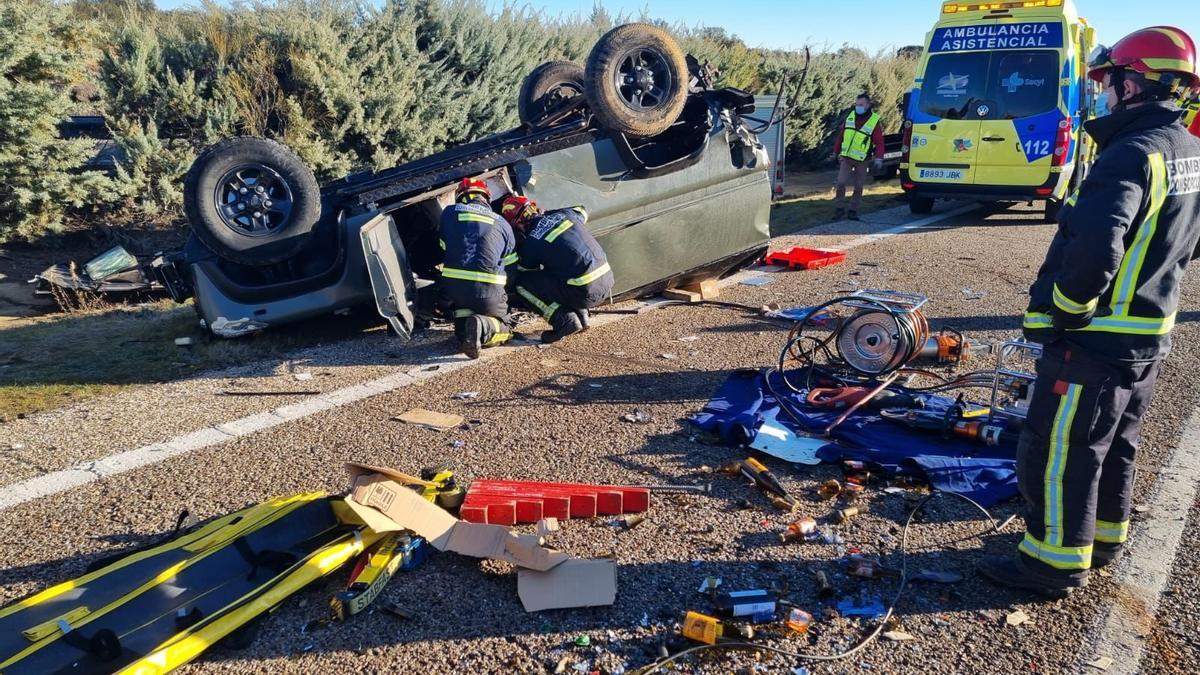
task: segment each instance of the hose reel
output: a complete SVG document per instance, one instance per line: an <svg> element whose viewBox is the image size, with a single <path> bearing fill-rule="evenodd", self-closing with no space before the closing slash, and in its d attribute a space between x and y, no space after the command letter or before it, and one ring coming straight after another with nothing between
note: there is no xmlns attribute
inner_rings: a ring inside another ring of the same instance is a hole
<svg viewBox="0 0 1200 675"><path fill-rule="evenodd" d="M929 300L921 294L875 289L867 289L817 305L791 331L787 345L780 359L780 372L786 372L784 366L789 356L803 368L821 365L823 370L841 372L849 380L868 380L883 377L918 362L940 364L957 363L969 353L970 346L961 333L948 329L939 334L932 334L922 308ZM827 336L817 337L815 329L829 331Z"/></svg>

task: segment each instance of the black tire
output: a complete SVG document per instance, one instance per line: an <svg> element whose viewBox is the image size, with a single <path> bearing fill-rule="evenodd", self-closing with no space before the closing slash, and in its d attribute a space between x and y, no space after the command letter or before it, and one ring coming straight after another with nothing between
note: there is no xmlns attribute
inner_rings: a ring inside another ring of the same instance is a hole
<svg viewBox="0 0 1200 675"><path fill-rule="evenodd" d="M1063 202L1053 199L1046 199L1043 216L1045 223L1056 223Z"/></svg>
<svg viewBox="0 0 1200 675"><path fill-rule="evenodd" d="M914 214L929 214L933 211L935 198L929 197L923 197L909 193L909 202L910 212Z"/></svg>
<svg viewBox="0 0 1200 675"><path fill-rule="evenodd" d="M679 118L687 99L689 74L684 54L675 41L664 31L656 26L634 23L616 27L601 38L589 54L585 68L584 92L591 111L604 128L638 138L646 138L663 132Z"/></svg>
<svg viewBox="0 0 1200 675"><path fill-rule="evenodd" d="M518 100L518 112L521 123L528 123L544 115L547 111L560 105L571 98L583 95L584 87L584 69L579 64L569 61L551 61L542 64L533 70L523 81Z"/></svg>
<svg viewBox="0 0 1200 675"><path fill-rule="evenodd" d="M274 264L295 255L309 240L320 213L320 189L312 172L291 150L274 141L253 137L231 137L212 145L200 154L190 168L184 182L184 209L193 231L199 240L220 257L236 263L255 266Z"/></svg>

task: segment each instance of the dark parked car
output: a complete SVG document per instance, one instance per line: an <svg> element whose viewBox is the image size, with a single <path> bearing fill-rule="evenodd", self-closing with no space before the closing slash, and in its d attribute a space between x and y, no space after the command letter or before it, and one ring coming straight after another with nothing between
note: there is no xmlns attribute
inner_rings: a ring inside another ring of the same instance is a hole
<svg viewBox="0 0 1200 675"><path fill-rule="evenodd" d="M454 184L466 175L486 179L497 202L509 193L525 194L547 209L583 204L590 216L588 224L605 249L615 275L614 299L654 292L673 285L723 274L759 258L767 246L771 191L765 150L743 117L754 109L754 97L738 89L713 87L714 71L682 53L666 32L644 24L629 24L614 29L597 43L584 67L568 62L549 62L530 73L518 97L522 126L385 171L352 175L319 188L310 170L285 147L260 138L229 138L204 151L190 170L185 187L185 208L193 233L183 252L156 261L158 277L179 302L192 295L205 324L217 335L231 337L373 301L401 336L415 328L418 290L436 285L442 254L437 235L439 212L453 201Z"/></svg>

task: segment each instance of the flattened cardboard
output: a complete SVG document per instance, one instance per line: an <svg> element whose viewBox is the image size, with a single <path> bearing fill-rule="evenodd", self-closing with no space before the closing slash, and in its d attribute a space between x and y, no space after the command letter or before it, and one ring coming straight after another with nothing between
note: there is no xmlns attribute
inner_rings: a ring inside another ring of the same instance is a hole
<svg viewBox="0 0 1200 675"><path fill-rule="evenodd" d="M616 562L608 558L595 559L570 559L548 571L518 570L518 594L527 613L546 610L613 605L616 595Z"/></svg>
<svg viewBox="0 0 1200 675"><path fill-rule="evenodd" d="M396 420L438 431L445 431L459 427L465 422L465 418L459 415L449 414L422 409L412 409L395 417Z"/></svg>
<svg viewBox="0 0 1200 675"><path fill-rule="evenodd" d="M517 566L534 570L548 570L568 560L567 554L542 547L540 538L535 535L515 535L508 527L460 521L397 480L407 481L413 477L388 469L358 464L346 464L352 479L352 487L345 504L377 533L410 530L426 538L436 550L446 550L474 557L507 561Z"/></svg>

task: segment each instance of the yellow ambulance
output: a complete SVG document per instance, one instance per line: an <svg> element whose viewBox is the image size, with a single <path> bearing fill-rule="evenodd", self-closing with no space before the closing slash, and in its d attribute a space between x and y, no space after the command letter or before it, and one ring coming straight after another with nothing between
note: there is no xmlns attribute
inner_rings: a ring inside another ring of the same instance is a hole
<svg viewBox="0 0 1200 675"><path fill-rule="evenodd" d="M1053 221L1063 200L1084 176L1095 151L1081 124L1095 115L1096 87L1086 76L1088 56L1095 44L1095 32L1078 14L1071 0L1019 0L983 3L944 2L938 22L928 34L907 106L900 180L913 213L929 213L938 198L1014 203L1046 199L1046 218Z"/></svg>

